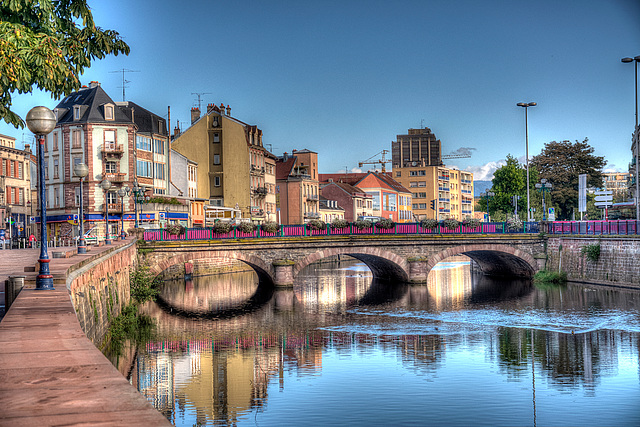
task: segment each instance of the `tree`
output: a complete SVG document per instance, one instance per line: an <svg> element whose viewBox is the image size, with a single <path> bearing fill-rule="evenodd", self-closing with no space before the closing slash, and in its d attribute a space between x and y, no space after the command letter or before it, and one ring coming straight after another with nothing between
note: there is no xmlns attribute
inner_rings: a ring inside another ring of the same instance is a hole
<svg viewBox="0 0 640 427"><path fill-rule="evenodd" d="M0 0L0 118L17 127L24 127L24 120L11 110L12 95L32 92L34 87L49 92L56 98L66 95L81 88L79 77L95 58L101 59L108 54L129 54L129 47L120 37L118 33L112 30L104 30L95 26L92 14L85 0L40 0L36 2L29 0Z"/></svg>
<svg viewBox="0 0 640 427"><path fill-rule="evenodd" d="M566 141L559 142L553 141L547 144L539 155L534 157L530 163L538 170L541 178L546 178L553 186L552 190L546 195L547 205L555 207L557 219L570 219L575 209L577 215L579 180L579 174L587 174L587 187L601 187L603 180L602 170L606 163L604 157L592 155L595 149L588 144L588 138L581 142L577 141L573 143Z"/></svg>
<svg viewBox="0 0 640 427"><path fill-rule="evenodd" d="M506 159L506 164L495 171L491 191L496 194L489 199L489 212L497 220L504 219L508 214L512 214L515 208L512 203L512 196L516 195L521 197L518 201L518 210L524 213L526 219L526 208L527 204L526 195L526 168L518 162L516 158L509 154ZM531 188L536 180L538 175L534 168L530 168L530 182ZM480 202L484 208L482 210L486 209L486 196L481 198Z"/></svg>

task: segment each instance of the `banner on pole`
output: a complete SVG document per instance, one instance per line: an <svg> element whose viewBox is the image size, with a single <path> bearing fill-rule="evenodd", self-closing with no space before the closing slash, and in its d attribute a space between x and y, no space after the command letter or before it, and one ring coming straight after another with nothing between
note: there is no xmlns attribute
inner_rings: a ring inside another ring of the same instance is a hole
<svg viewBox="0 0 640 427"><path fill-rule="evenodd" d="M578 208L579 212L587 212L587 200L586 196L587 174L580 174L579 177L579 201L578 199L579 204Z"/></svg>

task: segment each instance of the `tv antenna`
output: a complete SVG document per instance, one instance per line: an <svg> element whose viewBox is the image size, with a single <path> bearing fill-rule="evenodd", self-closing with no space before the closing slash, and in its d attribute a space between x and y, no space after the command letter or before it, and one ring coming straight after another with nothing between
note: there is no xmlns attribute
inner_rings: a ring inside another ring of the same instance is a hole
<svg viewBox="0 0 640 427"><path fill-rule="evenodd" d="M122 100L124 103L125 99L125 91L126 87L128 87L126 84L131 82L125 79L125 73L141 72L138 70L133 70L122 68L121 70L111 71L109 72L112 73L122 73Z"/></svg>
<svg viewBox="0 0 640 427"><path fill-rule="evenodd" d="M190 93L193 95L197 95L198 101L198 109L201 110L201 96L206 94L210 94L212 93L204 92L202 93Z"/></svg>

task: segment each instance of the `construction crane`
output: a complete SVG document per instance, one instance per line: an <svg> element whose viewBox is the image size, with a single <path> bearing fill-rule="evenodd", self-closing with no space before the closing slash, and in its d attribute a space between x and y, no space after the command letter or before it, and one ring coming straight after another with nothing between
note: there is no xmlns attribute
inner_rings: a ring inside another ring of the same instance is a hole
<svg viewBox="0 0 640 427"><path fill-rule="evenodd" d="M386 166L385 168L386 163L390 163L392 161L386 159L386 154L390 152L387 150L382 150L382 151L369 158L364 161L358 163L358 166L361 167L365 164L382 164L381 169L383 173L386 172ZM379 159L373 160L371 159L381 154L381 159Z"/></svg>
<svg viewBox="0 0 640 427"><path fill-rule="evenodd" d="M456 159L467 158L471 158L471 154L467 153L463 154L454 154L442 155L441 158L444 159Z"/></svg>

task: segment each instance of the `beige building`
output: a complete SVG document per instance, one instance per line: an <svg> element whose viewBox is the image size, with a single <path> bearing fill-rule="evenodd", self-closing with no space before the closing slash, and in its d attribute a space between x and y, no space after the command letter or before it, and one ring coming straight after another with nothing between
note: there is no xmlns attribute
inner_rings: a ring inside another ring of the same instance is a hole
<svg viewBox="0 0 640 427"><path fill-rule="evenodd" d="M27 238L32 231L31 228L30 217L34 215L37 207L32 205L30 186L31 176L30 160L31 154L29 145L25 145L25 150L15 148L15 138L0 134L0 229L5 231L4 239L15 238Z"/></svg>
<svg viewBox="0 0 640 427"><path fill-rule="evenodd" d="M198 184L194 193L201 198L208 199L210 205L220 207L236 207L241 210L243 217L259 222L266 220L267 212L275 212L275 175L273 171L276 158L269 159L270 153L263 147L261 130L231 117L231 108L222 104L218 106L211 104L207 107L207 113L202 117L198 107L191 110L192 125L173 140L172 147L175 151L198 163L195 179L191 181Z"/></svg>
<svg viewBox="0 0 640 427"><path fill-rule="evenodd" d="M606 190L612 191L615 200L620 201L627 198L629 190L629 183L631 174L627 172L610 172L606 173L603 173L603 185Z"/></svg>
<svg viewBox="0 0 640 427"><path fill-rule="evenodd" d="M297 224L303 224L313 219L320 219L319 207L318 154L307 149L298 151L293 150L291 156L286 153L276 162L276 180L277 188L276 192L278 213L278 221L282 224L288 225Z"/></svg>

